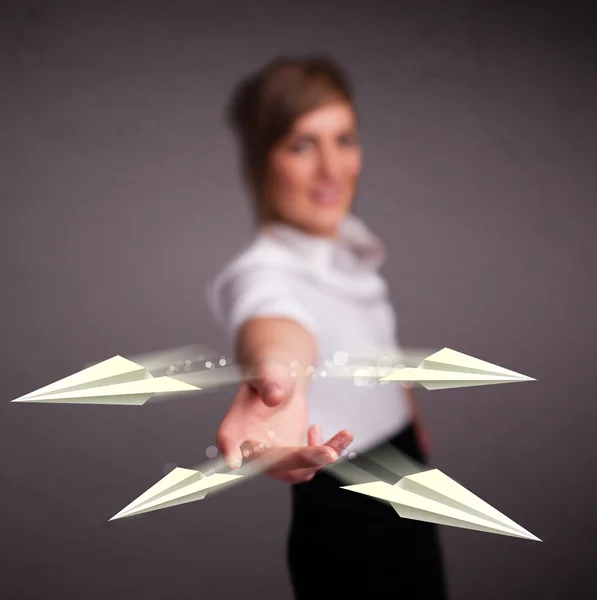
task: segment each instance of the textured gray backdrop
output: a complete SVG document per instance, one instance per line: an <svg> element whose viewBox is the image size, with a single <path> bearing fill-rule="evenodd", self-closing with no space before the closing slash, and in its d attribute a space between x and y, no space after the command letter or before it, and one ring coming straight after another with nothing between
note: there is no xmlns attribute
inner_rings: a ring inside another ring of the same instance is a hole
<svg viewBox="0 0 597 600"><path fill-rule="evenodd" d="M491 2L309 2L223 1L202 9L203 2L58 1L2 1L0 33L1 356L0 451L0 597L10 599L178 599L290 598L283 553L289 506L285 486L266 480L251 481L213 499L109 524L108 519L161 477L168 462L190 467L203 459L234 390L141 407L101 407L9 404L11 399L74 372L90 361L200 341L227 351L206 311L204 284L250 238L252 220L235 168L234 145L220 118L224 102L238 77L279 53L321 50L336 55L354 74L363 121L366 166L358 210L388 242L392 258L385 270L398 306L403 343L422 346L451 347L539 378L535 383L422 394L423 409L434 432L434 464L544 540L543 544L450 528L441 530L454 600L595 597L597 588L591 569L595 532L595 402L597 223L595 186L597 67L591 5ZM314 570L322 562L314 546Z"/></svg>

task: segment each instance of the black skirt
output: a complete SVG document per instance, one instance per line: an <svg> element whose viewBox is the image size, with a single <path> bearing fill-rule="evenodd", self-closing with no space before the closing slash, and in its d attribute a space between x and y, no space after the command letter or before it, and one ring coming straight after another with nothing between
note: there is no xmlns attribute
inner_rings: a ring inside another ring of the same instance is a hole
<svg viewBox="0 0 597 600"><path fill-rule="evenodd" d="M288 539L287 556L295 600L331 600L336 598L361 600L370 599L447 600L443 563L436 525L418 521L401 518L388 503L354 492L340 489L345 484L326 472L321 472L310 482L292 486L292 520ZM388 442L393 446L420 463L425 462L417 443L413 428L409 427Z"/></svg>

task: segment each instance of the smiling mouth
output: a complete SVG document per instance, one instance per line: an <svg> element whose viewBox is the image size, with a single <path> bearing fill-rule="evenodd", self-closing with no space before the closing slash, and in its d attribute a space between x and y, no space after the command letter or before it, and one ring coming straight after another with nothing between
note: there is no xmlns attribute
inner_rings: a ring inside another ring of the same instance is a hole
<svg viewBox="0 0 597 600"><path fill-rule="evenodd" d="M310 195L312 200L317 204L322 205L335 205L339 204L342 200L342 194L340 188L329 188L325 189L320 189L312 191Z"/></svg>

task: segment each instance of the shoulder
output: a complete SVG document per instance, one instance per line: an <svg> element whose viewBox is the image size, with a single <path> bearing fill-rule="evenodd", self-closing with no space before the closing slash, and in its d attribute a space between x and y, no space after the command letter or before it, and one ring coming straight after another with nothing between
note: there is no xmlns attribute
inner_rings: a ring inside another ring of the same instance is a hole
<svg viewBox="0 0 597 600"><path fill-rule="evenodd" d="M252 314L274 314L306 318L301 308L297 306L292 294L293 282L305 268L300 259L282 245L264 236L257 236L252 243L229 262L217 275L207 287L207 303L213 317L222 324L241 320Z"/></svg>
<svg viewBox="0 0 597 600"><path fill-rule="evenodd" d="M275 282L290 278L301 266L294 255L282 246L263 236L258 236L251 244L226 264L209 285L208 289L212 294L257 283Z"/></svg>

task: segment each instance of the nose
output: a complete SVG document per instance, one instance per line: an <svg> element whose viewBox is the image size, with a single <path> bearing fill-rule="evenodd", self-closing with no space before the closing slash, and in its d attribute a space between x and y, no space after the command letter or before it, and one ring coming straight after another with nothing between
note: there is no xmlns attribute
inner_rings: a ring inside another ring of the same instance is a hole
<svg viewBox="0 0 597 600"><path fill-rule="evenodd" d="M335 179L340 176L342 169L342 155L338 148L331 146L321 148L319 155L318 170L321 177L327 179Z"/></svg>

